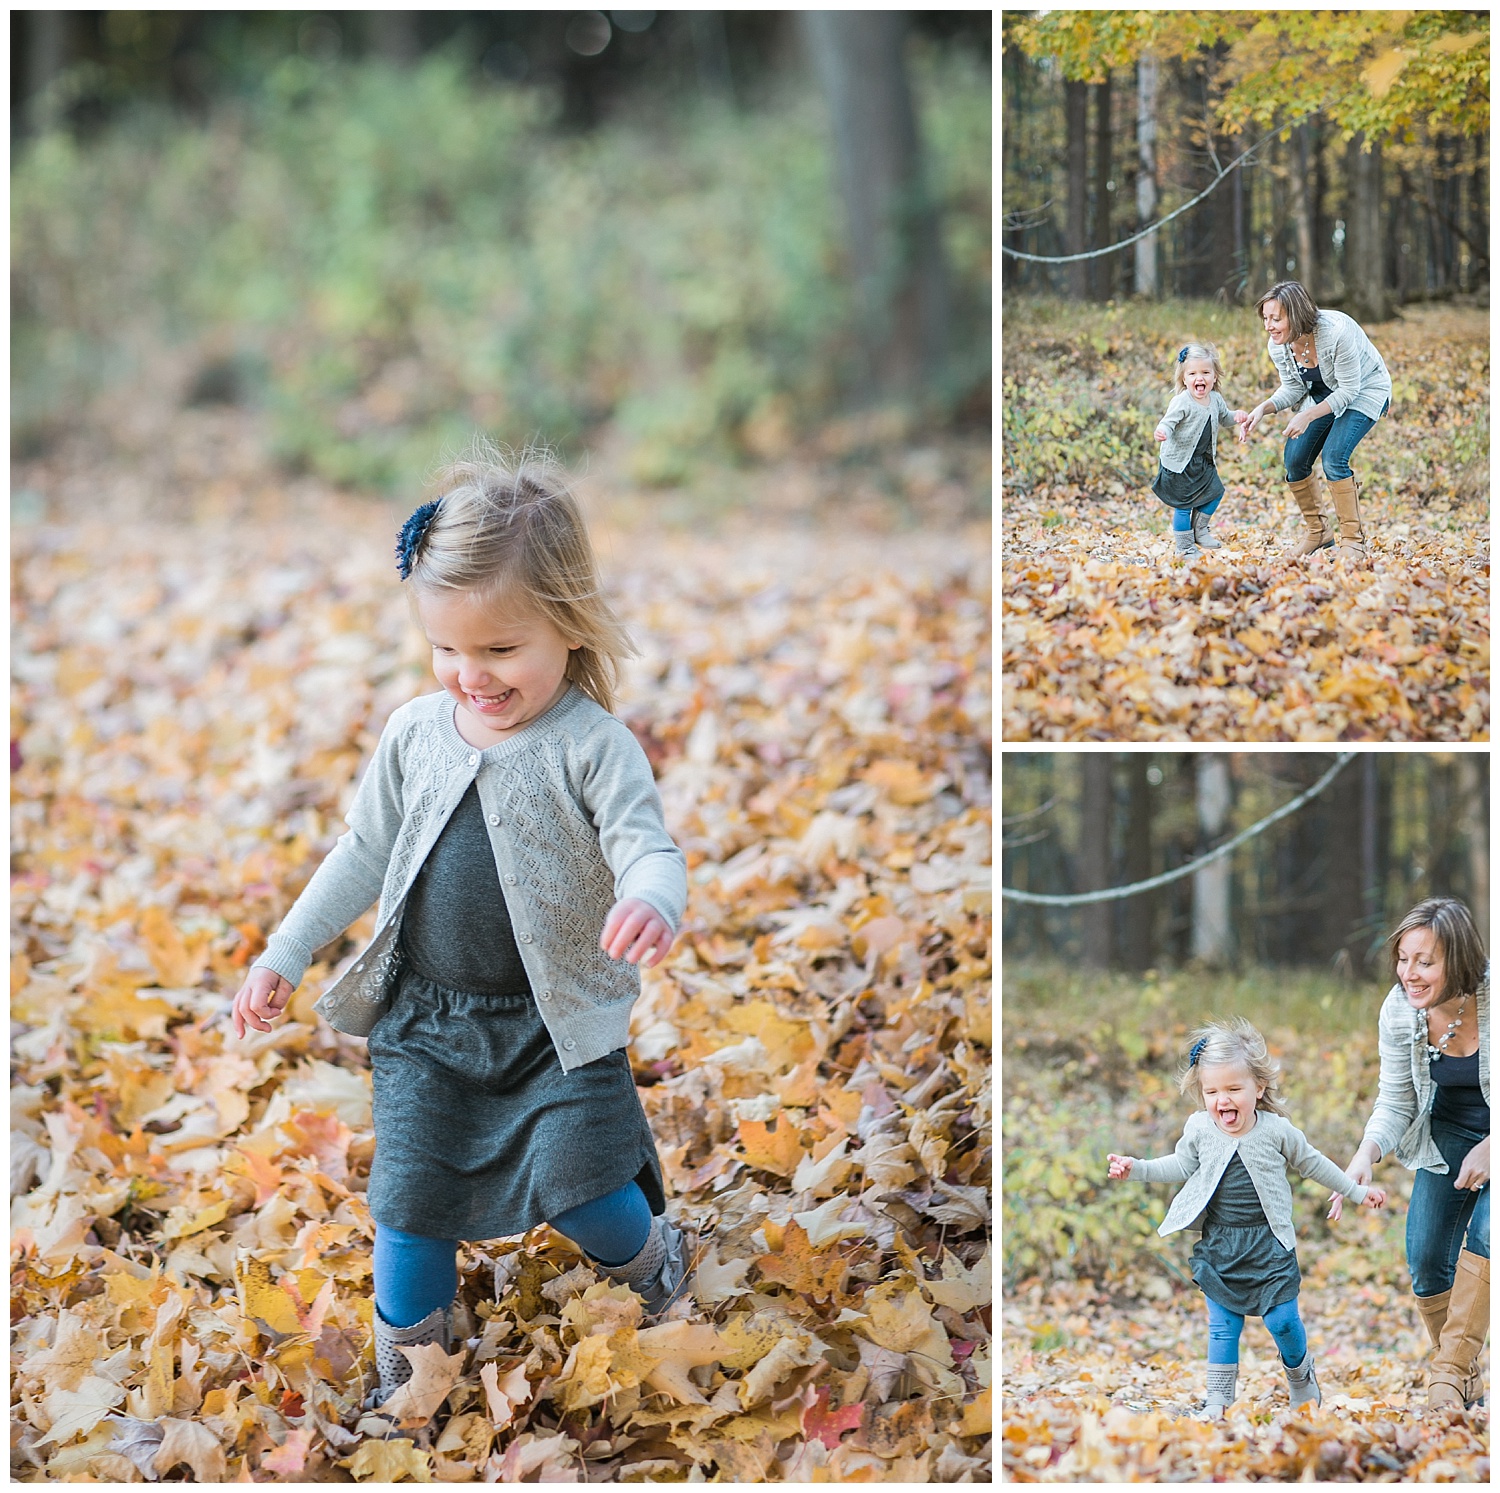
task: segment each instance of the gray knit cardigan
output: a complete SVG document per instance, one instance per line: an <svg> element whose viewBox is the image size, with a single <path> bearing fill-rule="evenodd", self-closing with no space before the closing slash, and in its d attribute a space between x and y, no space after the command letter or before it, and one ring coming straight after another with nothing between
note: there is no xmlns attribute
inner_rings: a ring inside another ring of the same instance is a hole
<svg viewBox="0 0 1500 1493"><path fill-rule="evenodd" d="M1220 425L1234 426L1233 413L1217 390L1210 391L1208 403L1199 403L1187 390L1181 390L1174 396L1156 429L1167 431L1167 439L1159 448L1160 465L1170 471L1180 473L1186 468L1199 441L1206 420L1211 424L1211 459L1216 462L1218 429Z"/></svg>
<svg viewBox="0 0 1500 1493"><path fill-rule="evenodd" d="M1202 1215L1236 1150L1251 1179L1273 1234L1287 1251L1295 1247L1288 1167L1360 1204L1368 1191L1309 1143L1303 1133L1284 1117L1260 1110L1254 1127L1245 1136L1233 1137L1222 1131L1205 1110L1198 1111L1189 1119L1172 1157L1135 1161L1131 1176L1147 1182L1186 1182L1171 1204L1158 1233L1163 1236L1193 1226Z"/></svg>
<svg viewBox="0 0 1500 1493"><path fill-rule="evenodd" d="M1334 417L1352 407L1374 421L1380 419L1392 394L1392 382L1387 366L1361 326L1354 319L1339 311L1321 310L1313 330L1318 370L1330 393L1325 399ZM1268 352L1282 380L1271 400L1274 409L1313 407L1314 403L1301 376L1289 343L1268 342Z"/></svg>
<svg viewBox="0 0 1500 1493"><path fill-rule="evenodd" d="M628 1044L629 1012L641 989L638 966L611 959L598 945L604 922L615 901L638 897L654 907L674 930L686 910L686 859L667 833L649 762L628 727L574 686L560 701L524 731L481 751L463 740L453 723L454 701L446 692L419 697L392 713L347 815L348 829L323 861L256 962L297 986L316 950L337 937L379 898L378 920L372 942L314 1007L339 1031L366 1036L389 1003L399 960L399 932L406 898L430 850L471 783L476 783L520 955L563 1070L578 1068Z"/></svg>
<svg viewBox="0 0 1500 1493"><path fill-rule="evenodd" d="M1436 1091L1431 1075L1426 1045L1428 1035L1425 1014L1412 1008L1399 982L1388 992L1378 1017L1380 1072L1375 1106L1362 1138L1378 1147L1382 1157L1392 1153L1405 1167L1445 1174L1450 1170L1432 1138L1430 1117ZM1477 994L1480 1086L1487 1106L1490 1102L1488 975Z"/></svg>

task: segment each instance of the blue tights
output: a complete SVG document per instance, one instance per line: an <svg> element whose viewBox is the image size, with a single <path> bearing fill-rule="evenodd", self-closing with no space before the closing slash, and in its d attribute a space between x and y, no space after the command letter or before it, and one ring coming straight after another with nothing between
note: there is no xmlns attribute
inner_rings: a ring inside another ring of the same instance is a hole
<svg viewBox="0 0 1500 1493"><path fill-rule="evenodd" d="M1172 508L1172 528L1174 532L1190 532L1192 525L1192 517L1194 513L1201 512L1211 517L1222 501L1223 493L1217 498L1197 509Z"/></svg>
<svg viewBox="0 0 1500 1493"><path fill-rule="evenodd" d="M1288 1367L1296 1368L1303 1362L1307 1351L1307 1338L1298 1310L1297 1297L1279 1304L1264 1315L1263 1321L1278 1346L1283 1361ZM1230 1311L1210 1298L1206 1298L1209 1317L1209 1342L1208 1363L1213 1364L1232 1364L1238 1362L1240 1336L1245 1320L1244 1316Z"/></svg>
<svg viewBox="0 0 1500 1493"><path fill-rule="evenodd" d="M377 1225L373 1261L375 1299L381 1318L394 1327L409 1327L451 1302L457 1292L457 1240L432 1238ZM651 1226L651 1209L639 1185L633 1180L616 1191L558 1214L551 1225L575 1242L596 1261L607 1266L625 1263L642 1250Z"/></svg>

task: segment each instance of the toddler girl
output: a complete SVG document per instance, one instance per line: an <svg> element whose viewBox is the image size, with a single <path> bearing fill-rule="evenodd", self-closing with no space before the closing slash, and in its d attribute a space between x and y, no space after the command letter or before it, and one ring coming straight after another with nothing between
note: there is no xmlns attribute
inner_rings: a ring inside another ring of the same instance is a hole
<svg viewBox="0 0 1500 1493"><path fill-rule="evenodd" d="M509 465L485 445L446 472L441 498L420 506L402 528L396 553L443 690L414 699L390 716L348 814L348 827L253 966L232 1007L236 1033L280 1016L313 955L380 899L373 942L315 1006L337 1030L369 1037L376 1144L367 1197L376 1228L373 1266L379 1403L412 1372L398 1345L448 1344L458 1241L519 1234L547 1220L659 1313L679 1293L685 1272L683 1238L666 1219L661 1170L626 1055L629 1015L640 988L638 964L655 965L668 951L686 903L685 859L666 832L649 762L629 729L610 712L618 662L633 650L602 593L583 517L546 456L528 452Z"/></svg>
<svg viewBox="0 0 1500 1493"><path fill-rule="evenodd" d="M1173 510L1172 525L1177 554L1190 558L1207 549L1223 547L1210 531L1209 521L1225 493L1215 465L1219 425L1242 426L1248 417L1244 411L1231 411L1218 389L1224 376L1216 349L1210 344L1191 343L1178 350L1174 376L1174 396L1154 433L1161 446L1158 472L1151 490Z"/></svg>
<svg viewBox="0 0 1500 1493"><path fill-rule="evenodd" d="M1295 1249L1288 1167L1372 1209L1383 1205L1386 1193L1354 1182L1286 1120L1278 1089L1279 1067L1269 1056L1265 1040L1247 1021L1237 1018L1208 1024L1195 1033L1179 1087L1204 1107L1189 1119L1173 1156L1149 1160L1109 1154L1109 1177L1184 1183L1158 1231L1163 1236L1195 1224L1203 1232L1192 1253L1192 1276L1207 1298L1209 1325L1206 1416L1220 1419L1235 1397L1239 1339L1246 1315L1260 1315L1282 1353L1292 1408L1322 1401L1297 1304L1300 1276Z"/></svg>

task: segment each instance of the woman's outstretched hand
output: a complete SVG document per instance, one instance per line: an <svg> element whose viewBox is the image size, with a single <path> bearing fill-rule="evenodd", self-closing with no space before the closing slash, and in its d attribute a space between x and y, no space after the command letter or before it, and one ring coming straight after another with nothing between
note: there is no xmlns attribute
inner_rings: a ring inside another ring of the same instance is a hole
<svg viewBox="0 0 1500 1493"><path fill-rule="evenodd" d="M1262 420L1264 413L1265 405L1258 405L1248 412L1241 439L1247 441Z"/></svg>
<svg viewBox="0 0 1500 1493"><path fill-rule="evenodd" d="M1347 1175L1358 1184L1370 1187L1373 1174L1373 1161L1361 1146L1346 1169ZM1341 1219L1344 1200L1342 1194L1334 1193L1331 1197L1327 1218L1335 1223ZM1383 1204L1386 1195L1381 1191L1381 1199Z"/></svg>
<svg viewBox="0 0 1500 1493"><path fill-rule="evenodd" d="M272 1030L271 1023L282 1015L294 988L274 971L264 967L253 967L234 998L232 1016L236 1037L244 1039L247 1027L264 1032Z"/></svg>
<svg viewBox="0 0 1500 1493"><path fill-rule="evenodd" d="M1489 1139L1487 1138L1475 1146L1464 1158L1454 1183L1455 1189L1476 1191L1489 1180Z"/></svg>
<svg viewBox="0 0 1500 1493"><path fill-rule="evenodd" d="M1109 1163L1108 1177L1113 1180L1127 1179L1130 1175L1134 1162L1132 1157L1109 1153L1107 1158Z"/></svg>

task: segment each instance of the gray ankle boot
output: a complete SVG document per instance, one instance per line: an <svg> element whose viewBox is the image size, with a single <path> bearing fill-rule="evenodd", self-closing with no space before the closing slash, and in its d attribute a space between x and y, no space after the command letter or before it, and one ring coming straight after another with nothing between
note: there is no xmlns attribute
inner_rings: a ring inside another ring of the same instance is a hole
<svg viewBox="0 0 1500 1493"><path fill-rule="evenodd" d="M1309 1351L1296 1368L1283 1364L1289 1388L1290 1406L1295 1410L1306 1404L1321 1405L1321 1393L1315 1375L1312 1355Z"/></svg>
<svg viewBox="0 0 1500 1493"><path fill-rule="evenodd" d="M661 1215L655 1215L643 1248L630 1260L618 1265L599 1265L600 1270L610 1278L627 1284L643 1298L647 1315L656 1315L664 1311L681 1293L687 1272L684 1243L682 1233Z"/></svg>
<svg viewBox="0 0 1500 1493"><path fill-rule="evenodd" d="M1194 509L1192 513L1192 537L1202 549L1215 550L1223 547L1222 542L1215 538L1211 532L1209 515L1201 509Z"/></svg>
<svg viewBox="0 0 1500 1493"><path fill-rule="evenodd" d="M399 1387L410 1379L412 1372L411 1363L397 1348L441 1343L446 1354L450 1348L449 1307L436 1309L414 1325L398 1329L384 1320L377 1307L374 1316L375 1353L379 1384L367 1399L365 1408L373 1408L383 1403Z"/></svg>
<svg viewBox="0 0 1500 1493"><path fill-rule="evenodd" d="M1192 531L1172 530L1177 554L1184 558L1192 558L1202 554Z"/></svg>
<svg viewBox="0 0 1500 1493"><path fill-rule="evenodd" d="M1203 1415L1209 1419L1222 1419L1227 1408L1235 1401L1238 1367L1237 1362L1229 1364L1209 1364L1207 1368L1207 1393Z"/></svg>

